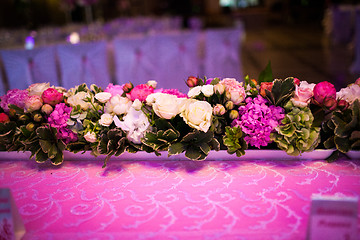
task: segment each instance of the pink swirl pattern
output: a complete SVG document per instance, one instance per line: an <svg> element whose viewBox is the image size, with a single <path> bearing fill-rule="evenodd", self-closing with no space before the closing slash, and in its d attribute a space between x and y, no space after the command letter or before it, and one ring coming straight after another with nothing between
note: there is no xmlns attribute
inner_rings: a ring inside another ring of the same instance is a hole
<svg viewBox="0 0 360 240"><path fill-rule="evenodd" d="M322 160L314 161L239 160L194 162L185 160L181 161L167 160L154 161L138 160L110 160L107 167L103 170L101 160L88 159L83 161L66 161L60 166L53 166L49 163L38 164L33 161L0 160L0 188L10 188L15 199L27 231L24 239L190 239L305 239L310 208L310 200L313 193L342 196L360 196L360 161L341 160L332 164Z"/></svg>

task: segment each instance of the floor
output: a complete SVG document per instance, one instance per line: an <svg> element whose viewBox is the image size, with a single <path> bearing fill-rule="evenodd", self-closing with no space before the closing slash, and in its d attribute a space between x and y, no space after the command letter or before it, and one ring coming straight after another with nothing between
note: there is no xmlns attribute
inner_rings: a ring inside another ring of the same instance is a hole
<svg viewBox="0 0 360 240"><path fill-rule="evenodd" d="M242 64L244 75L248 75L252 78L257 78L259 74L266 66L270 60L274 78L278 78L282 79L290 76L299 78L301 80L316 83L322 81L328 81L333 83L337 89L344 87L356 80L360 74L354 74L350 73L349 69L352 63L354 50L351 43L347 44L333 44L330 38L325 34L321 24L311 23L307 24L261 23L245 23L246 36L242 46Z"/></svg>

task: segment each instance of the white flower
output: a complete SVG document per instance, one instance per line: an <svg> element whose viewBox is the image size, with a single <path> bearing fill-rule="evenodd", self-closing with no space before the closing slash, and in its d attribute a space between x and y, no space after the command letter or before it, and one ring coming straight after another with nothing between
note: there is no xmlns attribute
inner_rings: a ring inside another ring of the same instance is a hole
<svg viewBox="0 0 360 240"><path fill-rule="evenodd" d="M95 97L99 102L104 103L108 102L112 95L110 94L112 93L106 92L99 92L101 93L97 93L95 96Z"/></svg>
<svg viewBox="0 0 360 240"><path fill-rule="evenodd" d="M91 143L97 142L95 141L97 140L96 133L92 132L87 132L84 136L85 140Z"/></svg>
<svg viewBox="0 0 360 240"><path fill-rule="evenodd" d="M72 107L74 107L78 105L80 105L81 109L86 110L92 105L88 102L83 101L90 96L89 93L81 91L81 92L76 93L76 94L71 96L67 99L67 103Z"/></svg>
<svg viewBox="0 0 360 240"><path fill-rule="evenodd" d="M146 131L150 125L149 121L145 114L140 110L141 111L138 111L132 107L131 107L128 112L123 119L121 122L117 116L114 117L114 122L116 126L120 128L127 133L127 138L132 142L136 144L140 144L143 137Z"/></svg>
<svg viewBox="0 0 360 240"><path fill-rule="evenodd" d="M105 112L107 113L119 115L127 113L132 104L131 100L129 98L125 97L121 97L120 95L116 95L116 96L111 97L109 101L106 103L105 108Z"/></svg>
<svg viewBox="0 0 360 240"><path fill-rule="evenodd" d="M295 107L306 107L310 102L314 94L313 95L313 90L316 84L310 84L305 81L301 81L299 86L296 85L295 94L295 95L291 100Z"/></svg>
<svg viewBox="0 0 360 240"><path fill-rule="evenodd" d="M154 90L157 86L157 82L154 80L150 80L147 82L147 86L148 85L154 88Z"/></svg>
<svg viewBox="0 0 360 240"><path fill-rule="evenodd" d="M200 101L193 99L187 99L181 108L181 110L180 115L187 124L191 127L202 131L207 132L210 127L212 118L212 114L213 110L211 106L208 102L204 101Z"/></svg>
<svg viewBox="0 0 360 240"><path fill-rule="evenodd" d="M132 107L136 110L140 110L142 106L142 103L139 99L135 99L133 103L132 102Z"/></svg>
<svg viewBox="0 0 360 240"><path fill-rule="evenodd" d="M206 96L204 97L209 97L213 95L214 93L214 86L212 85L203 85L201 89L201 92Z"/></svg>
<svg viewBox="0 0 360 240"><path fill-rule="evenodd" d="M197 86L192 88L188 91L188 97L192 98L193 97L198 96L201 92L202 87L201 86Z"/></svg>
<svg viewBox="0 0 360 240"><path fill-rule="evenodd" d="M161 118L170 119L179 114L180 110L180 106L181 106L184 99L181 99L177 98L177 96L169 94L163 93L153 93L148 96L146 100L147 104L153 107L153 109L157 116Z"/></svg>
<svg viewBox="0 0 360 240"><path fill-rule="evenodd" d="M359 99L360 101L360 86L356 84L352 84L345 88L343 88L338 92L337 93L337 99L342 99L346 100L349 104L353 103L356 99Z"/></svg>
<svg viewBox="0 0 360 240"><path fill-rule="evenodd" d="M46 89L50 88L50 83L37 83L30 85L27 90L28 90L30 96L35 95L40 96L40 98L42 94Z"/></svg>
<svg viewBox="0 0 360 240"><path fill-rule="evenodd" d="M107 126L106 127L110 126L113 121L113 116L111 114L105 113L101 116L101 117L99 121L99 124L103 126Z"/></svg>

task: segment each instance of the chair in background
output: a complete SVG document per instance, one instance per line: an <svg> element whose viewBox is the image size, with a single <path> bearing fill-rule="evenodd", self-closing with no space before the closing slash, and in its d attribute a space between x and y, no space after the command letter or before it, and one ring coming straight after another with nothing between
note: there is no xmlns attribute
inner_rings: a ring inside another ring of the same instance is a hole
<svg viewBox="0 0 360 240"><path fill-rule="evenodd" d="M91 83L101 87L106 87L110 82L110 77L107 54L107 45L106 41L98 41L100 42L83 43L72 45L57 45L57 54L59 62L60 73L62 86L68 89L76 86L85 83L90 87Z"/></svg>
<svg viewBox="0 0 360 240"><path fill-rule="evenodd" d="M20 49L8 50L4 50L0 51L1 56L5 72L5 75L8 82L8 87L11 89L26 89L30 85L34 83L48 82L52 85L59 85L57 68L56 67L56 63L55 50L53 46L49 46L45 47L42 47L30 50Z"/></svg>
<svg viewBox="0 0 360 240"><path fill-rule="evenodd" d="M355 28L354 47L354 60L350 68L350 70L352 73L359 74L360 72L360 10L359 8L356 12Z"/></svg>
<svg viewBox="0 0 360 240"><path fill-rule="evenodd" d="M6 84L5 80L3 76L3 65L0 57L0 96L4 96L2 95L6 94L7 91Z"/></svg>
<svg viewBox="0 0 360 240"><path fill-rule="evenodd" d="M135 85L146 83L149 80L157 80L157 74L158 66L156 66L155 61L159 56L156 50L155 44L152 38L145 37L143 34L139 36L117 38L113 40L113 45L114 57L115 79L116 84L123 84L129 82L133 83L135 87Z"/></svg>
<svg viewBox="0 0 360 240"><path fill-rule="evenodd" d="M215 77L224 78L235 78L239 81L243 80L242 79L242 65L240 55L241 57L241 43L243 36L243 29L239 27L240 28L218 29L213 29L205 30L204 65L204 76L211 78Z"/></svg>
<svg viewBox="0 0 360 240"><path fill-rule="evenodd" d="M157 45L155 54L158 56L155 61L158 71L157 76L158 88L163 88L176 89L187 94L188 88L185 82L189 76L201 76L199 49L199 37L200 33L194 31L190 32L176 31L178 32L163 34L159 34L153 37Z"/></svg>
<svg viewBox="0 0 360 240"><path fill-rule="evenodd" d="M335 6L331 8L331 25L332 27L331 32L332 42L335 44L347 44L351 42L353 36L354 20L355 10L355 6L351 5L338 5L340 6Z"/></svg>

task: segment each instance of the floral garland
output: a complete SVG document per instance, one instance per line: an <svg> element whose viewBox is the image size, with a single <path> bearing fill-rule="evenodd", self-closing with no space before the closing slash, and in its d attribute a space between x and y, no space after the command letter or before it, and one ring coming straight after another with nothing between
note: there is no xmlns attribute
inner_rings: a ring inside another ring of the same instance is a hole
<svg viewBox="0 0 360 240"><path fill-rule="evenodd" d="M49 160L56 165L63 163L63 150L76 153L90 151L95 156L106 155L104 167L111 156L119 156L125 151L133 153L140 151L153 152L158 156L165 150L169 156L185 152L186 157L193 160L204 160L211 150L225 150L230 154L235 154L239 157L245 154L245 149L280 149L291 155L298 155L318 149L334 149L333 160L341 153L360 149L360 77L356 82L337 92L333 84L326 81L314 84L291 77L284 79L273 79L269 64L256 81L246 76L243 83L231 78L209 78L189 77L186 82L190 89L186 95L175 89L156 89L157 82L153 81L134 86L130 83L122 85L109 84L104 90L95 85L88 86L83 84L67 90L61 87L52 86L48 83L38 83L30 85L27 90L11 89L0 99L0 151L29 151L38 163Z"/></svg>

